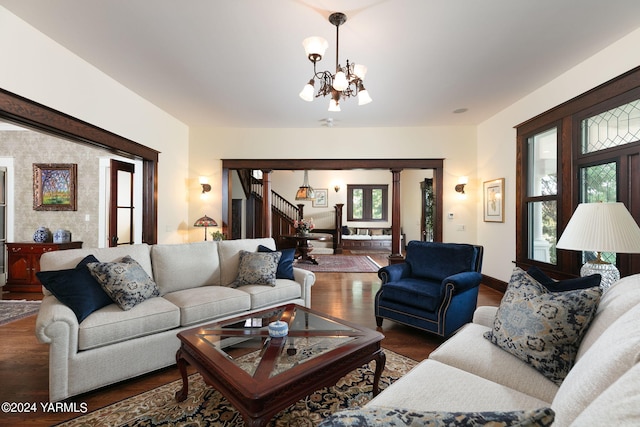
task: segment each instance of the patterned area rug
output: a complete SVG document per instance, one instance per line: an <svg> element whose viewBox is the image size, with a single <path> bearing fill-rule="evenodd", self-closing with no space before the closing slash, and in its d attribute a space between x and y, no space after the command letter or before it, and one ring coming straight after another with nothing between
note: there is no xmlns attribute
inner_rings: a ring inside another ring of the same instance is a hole
<svg viewBox="0 0 640 427"><path fill-rule="evenodd" d="M58 426L71 427L100 425L121 426L197 426L244 427L244 420L228 401L216 391L206 385L199 374L192 374L189 378L189 394L185 402L177 403L174 397L175 392L181 388L182 381L178 380L64 423ZM362 406L372 398L373 369L376 362L371 363L355 370L345 376L334 386L321 389L303 399L275 416L268 425L272 427L289 426L315 426L330 414L340 410ZM413 368L418 362L385 349L386 363L380 383L382 390Z"/></svg>
<svg viewBox="0 0 640 427"><path fill-rule="evenodd" d="M39 311L40 305L40 301L12 300L0 300L0 325L2 325L34 315Z"/></svg>
<svg viewBox="0 0 640 427"><path fill-rule="evenodd" d="M315 272L376 272L381 268L371 257L358 255L315 255L318 265L311 264L306 262L295 262L293 266Z"/></svg>

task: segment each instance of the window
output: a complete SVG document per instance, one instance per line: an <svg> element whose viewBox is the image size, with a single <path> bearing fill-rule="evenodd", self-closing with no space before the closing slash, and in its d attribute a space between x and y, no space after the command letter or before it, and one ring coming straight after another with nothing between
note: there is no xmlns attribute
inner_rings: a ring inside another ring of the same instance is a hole
<svg viewBox="0 0 640 427"><path fill-rule="evenodd" d="M347 221L387 221L388 215L388 185L357 185L347 184Z"/></svg>
<svg viewBox="0 0 640 427"><path fill-rule="evenodd" d="M640 201L637 196L640 187L640 67L631 71L572 100L517 126L516 263L524 268L535 265L555 273L558 278L577 275L582 264L594 256L592 252L556 251L555 244L579 202L623 202L637 221L640 222ZM602 254L604 259L617 264L622 276L640 272L640 255L616 254Z"/></svg>

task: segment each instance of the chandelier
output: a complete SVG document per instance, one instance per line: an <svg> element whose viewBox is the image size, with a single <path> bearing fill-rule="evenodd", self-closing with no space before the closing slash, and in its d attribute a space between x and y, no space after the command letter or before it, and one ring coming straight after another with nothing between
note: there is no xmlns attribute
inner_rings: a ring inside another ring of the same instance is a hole
<svg viewBox="0 0 640 427"><path fill-rule="evenodd" d="M331 95L328 111L340 111L340 100L349 98L353 96L358 96L358 105L364 105L370 103L372 99L365 88L363 82L367 69L365 65L350 63L348 59L342 68L338 61L339 45L339 28L347 19L345 14L337 12L330 15L328 21L336 27L336 70L333 74L329 71L316 71L316 63L321 60L328 46L328 42L322 37L311 37L304 39L303 44L307 57L313 63L314 75L299 94L302 99L309 102L313 101L315 88L315 79L319 79L320 87L315 97Z"/></svg>

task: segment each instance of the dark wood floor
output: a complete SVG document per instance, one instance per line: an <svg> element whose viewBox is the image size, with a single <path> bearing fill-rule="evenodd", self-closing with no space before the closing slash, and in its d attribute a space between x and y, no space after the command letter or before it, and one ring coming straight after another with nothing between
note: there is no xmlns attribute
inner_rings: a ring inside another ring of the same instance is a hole
<svg viewBox="0 0 640 427"><path fill-rule="evenodd" d="M45 413L40 404L48 401L48 346L38 343L34 334L36 316L32 316L0 327L0 402L18 402L36 404L36 413L0 414L0 426L18 425L47 426L82 415L66 412ZM312 308L371 328L376 328L373 312L373 299L381 284L375 273L316 273L317 280L312 289ZM69 399L66 403L85 403L91 411L180 378L177 368L170 367L160 371ZM385 336L383 347L416 360L423 360L442 342L441 338L386 320L380 330ZM498 305L502 296L500 292L482 285L478 305ZM39 299L39 294L4 294L3 299ZM386 264L386 257L372 255L380 265Z"/></svg>

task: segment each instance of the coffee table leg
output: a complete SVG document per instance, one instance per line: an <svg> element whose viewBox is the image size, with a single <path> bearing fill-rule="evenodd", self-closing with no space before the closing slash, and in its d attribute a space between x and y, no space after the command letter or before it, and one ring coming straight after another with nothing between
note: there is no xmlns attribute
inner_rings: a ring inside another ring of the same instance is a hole
<svg viewBox="0 0 640 427"><path fill-rule="evenodd" d="M374 375L373 390L373 396L377 396L380 392L379 382L384 368L386 363L386 356L383 350L380 350L374 358L376 362L376 367Z"/></svg>
<svg viewBox="0 0 640 427"><path fill-rule="evenodd" d="M177 391L175 395L176 401L181 402L187 398L188 394L188 383L187 366L187 362L182 356L182 347L176 352L176 361L182 377L183 385L182 389Z"/></svg>

